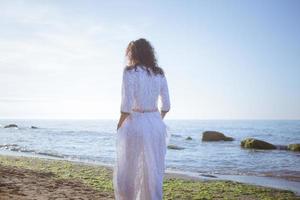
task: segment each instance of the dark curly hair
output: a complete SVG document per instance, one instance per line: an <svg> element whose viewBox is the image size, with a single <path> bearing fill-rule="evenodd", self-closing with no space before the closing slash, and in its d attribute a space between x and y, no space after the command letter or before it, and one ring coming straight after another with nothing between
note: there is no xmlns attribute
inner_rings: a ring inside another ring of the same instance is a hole
<svg viewBox="0 0 300 200"><path fill-rule="evenodd" d="M127 47L126 51L126 55L129 60L129 66L126 66L125 70L135 69L136 71L137 65L141 65L145 66L148 74L151 75L150 70L150 68L155 75L159 74L164 75L164 73L163 69L158 66L156 56L155 58L155 53L154 49L150 43L150 42L143 38L140 38L140 39L133 41L130 42Z"/></svg>

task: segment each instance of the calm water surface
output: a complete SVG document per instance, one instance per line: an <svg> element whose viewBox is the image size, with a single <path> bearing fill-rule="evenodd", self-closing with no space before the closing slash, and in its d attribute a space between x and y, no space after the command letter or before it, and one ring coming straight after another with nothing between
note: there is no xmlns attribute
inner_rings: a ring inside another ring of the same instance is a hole
<svg viewBox="0 0 300 200"><path fill-rule="evenodd" d="M283 177L290 176L300 178L300 153L281 150L246 150L240 148L240 141L245 138L252 137L270 142L274 144L286 145L292 143L300 143L300 121L221 121L209 120L205 121L199 120L166 120L166 123L172 135L170 143L186 148L183 150L168 150L166 160L167 169L198 173L232 175L267 175ZM39 155L88 162L102 163L113 165L115 157L115 145L116 127L117 121L111 120L0 120L0 150L2 154L25 154L34 156ZM227 135L235 138L234 142L201 142L201 136L202 132L208 130L214 130L223 132ZM19 128L4 129L3 126L12 123L18 124ZM30 129L31 125L39 127L38 129ZM188 136L192 137L192 140L185 140Z"/></svg>

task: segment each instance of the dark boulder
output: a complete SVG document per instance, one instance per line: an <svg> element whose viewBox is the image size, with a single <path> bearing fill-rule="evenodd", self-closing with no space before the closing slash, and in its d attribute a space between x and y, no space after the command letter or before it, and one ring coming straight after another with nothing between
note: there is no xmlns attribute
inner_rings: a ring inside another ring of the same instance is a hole
<svg viewBox="0 0 300 200"><path fill-rule="evenodd" d="M15 124L11 124L4 126L4 128L17 128L19 127Z"/></svg>
<svg viewBox="0 0 300 200"><path fill-rule="evenodd" d="M235 140L231 137L228 137L223 134L223 133L215 131L206 131L202 133L202 141L232 141Z"/></svg>
<svg viewBox="0 0 300 200"><path fill-rule="evenodd" d="M245 148L256 149L276 149L276 146L270 143L260 140L252 138L248 138L242 141L241 142L241 147Z"/></svg>
<svg viewBox="0 0 300 200"><path fill-rule="evenodd" d="M300 151L300 144L289 144L288 146L288 150L293 151Z"/></svg>
<svg viewBox="0 0 300 200"><path fill-rule="evenodd" d="M211 178L216 178L218 177L210 174L200 174L201 176Z"/></svg>
<svg viewBox="0 0 300 200"><path fill-rule="evenodd" d="M31 129L37 129L39 128L35 126L31 126Z"/></svg>
<svg viewBox="0 0 300 200"><path fill-rule="evenodd" d="M168 149L178 150L182 150L186 148L182 147L176 145L170 144L169 146L168 144Z"/></svg>
<svg viewBox="0 0 300 200"><path fill-rule="evenodd" d="M188 140L192 140L192 137L189 136L185 139Z"/></svg>

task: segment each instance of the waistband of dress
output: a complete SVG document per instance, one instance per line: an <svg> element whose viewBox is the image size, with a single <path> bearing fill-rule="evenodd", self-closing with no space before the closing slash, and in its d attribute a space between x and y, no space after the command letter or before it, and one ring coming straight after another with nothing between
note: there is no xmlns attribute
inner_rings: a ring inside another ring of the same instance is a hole
<svg viewBox="0 0 300 200"><path fill-rule="evenodd" d="M158 112L159 111L157 107L156 109L147 110L137 109L132 109L133 112L144 113Z"/></svg>

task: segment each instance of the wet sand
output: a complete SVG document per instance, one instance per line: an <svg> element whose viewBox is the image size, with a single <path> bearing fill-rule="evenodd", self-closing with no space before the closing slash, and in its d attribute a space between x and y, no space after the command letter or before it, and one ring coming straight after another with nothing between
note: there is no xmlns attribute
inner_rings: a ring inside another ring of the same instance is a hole
<svg viewBox="0 0 300 200"><path fill-rule="evenodd" d="M68 180L56 179L54 174L49 172L41 172L9 166L0 165L0 200L17 200L50 199L80 199L84 200L91 199L101 199L106 200L113 199L111 194L98 191L84 184L80 181L74 180Z"/></svg>

